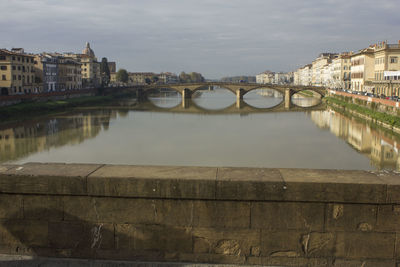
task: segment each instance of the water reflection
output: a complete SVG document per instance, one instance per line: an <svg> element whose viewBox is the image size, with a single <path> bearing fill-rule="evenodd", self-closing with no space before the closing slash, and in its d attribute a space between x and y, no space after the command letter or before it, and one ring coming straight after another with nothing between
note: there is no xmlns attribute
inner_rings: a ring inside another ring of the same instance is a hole
<svg viewBox="0 0 400 267"><path fill-rule="evenodd" d="M94 138L103 130L109 130L110 120L117 118L117 114L121 117L127 117L127 111L99 110L95 111L87 111L72 115L62 116L40 121L33 121L9 127L3 125L0 129L0 162L4 162L16 160L37 152L48 151L52 148L62 147L67 145L72 146L81 144L84 140Z"/></svg>
<svg viewBox="0 0 400 267"><path fill-rule="evenodd" d="M320 104L321 102L321 98L319 97L312 97L304 95L298 94L294 94L291 99L291 102L295 105L301 107L312 107Z"/></svg>
<svg viewBox="0 0 400 267"><path fill-rule="evenodd" d="M171 108L174 113L170 113L168 109L157 108L153 105L144 106L128 99L127 104L119 103L117 110L114 103L109 107L95 108L40 120L34 120L18 124L0 126L0 162L20 163L33 161L40 162L69 162L123 164L158 165L215 166L350 169L399 169L399 137L393 135L356 120L331 111L293 112L269 112L259 113L260 109L251 108L241 101L242 106L238 108L235 103L223 111L204 111L193 103L186 107ZM246 116L236 110L247 110ZM188 113L175 113L179 109ZM290 111L283 106L280 111ZM198 98L204 97L202 91ZM325 130L330 130L334 135Z"/></svg>
<svg viewBox="0 0 400 267"><path fill-rule="evenodd" d="M249 105L258 108L270 108L279 105L283 100L283 95L278 91L271 89L259 89L251 91L244 95L244 101Z"/></svg>
<svg viewBox="0 0 400 267"><path fill-rule="evenodd" d="M236 102L236 97L233 93L226 89L215 86L213 90L199 90L195 92L192 98L194 103L198 106L205 109L210 110L221 110L226 108L232 105Z"/></svg>
<svg viewBox="0 0 400 267"><path fill-rule="evenodd" d="M311 113L311 118L318 127L324 129L328 129L336 136L344 140L356 150L369 158L371 165L378 169L400 170L400 156L399 152L400 144L400 138L392 133L383 130L360 121L354 118L350 118L332 110L325 111L315 111Z"/></svg>
<svg viewBox="0 0 400 267"><path fill-rule="evenodd" d="M182 98L181 94L175 91L171 90L167 91L162 91L150 94L149 93L148 100L150 101L155 105L162 108L170 108L175 107L181 104Z"/></svg>

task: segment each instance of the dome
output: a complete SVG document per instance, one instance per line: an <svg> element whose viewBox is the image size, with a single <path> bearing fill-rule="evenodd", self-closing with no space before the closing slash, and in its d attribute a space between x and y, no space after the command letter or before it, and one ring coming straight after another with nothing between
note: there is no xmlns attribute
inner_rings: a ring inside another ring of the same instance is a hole
<svg viewBox="0 0 400 267"><path fill-rule="evenodd" d="M85 49L82 51L82 55L83 54L94 58L95 56L94 52L90 47L89 41L88 43L87 41Z"/></svg>

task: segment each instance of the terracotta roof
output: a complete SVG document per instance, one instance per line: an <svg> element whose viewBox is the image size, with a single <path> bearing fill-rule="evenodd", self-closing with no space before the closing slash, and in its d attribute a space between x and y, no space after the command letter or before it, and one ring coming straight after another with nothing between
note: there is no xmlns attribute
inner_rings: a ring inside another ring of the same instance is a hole
<svg viewBox="0 0 400 267"><path fill-rule="evenodd" d="M34 55L17 53L10 51L6 49L0 49L0 54L5 55L10 55L21 56L30 57L34 58L36 56Z"/></svg>

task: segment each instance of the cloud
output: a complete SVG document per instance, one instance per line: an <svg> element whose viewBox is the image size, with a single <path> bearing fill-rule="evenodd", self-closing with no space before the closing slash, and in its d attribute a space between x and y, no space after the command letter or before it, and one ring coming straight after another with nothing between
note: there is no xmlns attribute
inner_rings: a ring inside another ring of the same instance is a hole
<svg viewBox="0 0 400 267"><path fill-rule="evenodd" d="M90 42L98 57L105 57L117 61L118 66L137 71L199 71L211 78L246 73L256 74L266 69L289 71L298 66L308 63L321 52L330 51L357 50L382 39L396 41L400 20L397 13L397 0L381 0L377 6L375 1L365 0L309 0L305 1L291 0L282 1L274 0L195 0L118 0L114 1L98 0L10 0L0 0L2 6L0 47L10 47L22 46L28 51L36 52L47 51L81 51L86 41Z"/></svg>

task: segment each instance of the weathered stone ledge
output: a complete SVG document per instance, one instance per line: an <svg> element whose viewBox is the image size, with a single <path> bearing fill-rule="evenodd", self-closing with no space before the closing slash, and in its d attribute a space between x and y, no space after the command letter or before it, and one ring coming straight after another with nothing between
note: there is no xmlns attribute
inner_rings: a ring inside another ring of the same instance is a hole
<svg viewBox="0 0 400 267"><path fill-rule="evenodd" d="M400 203L400 174L393 172L380 172L333 170L297 169L236 168L194 167L154 166L105 165L97 164L28 163L21 165L0 165L0 193L23 194L64 195L107 197L176 199L253 201L284 201L309 202L379 204L391 204Z"/></svg>

